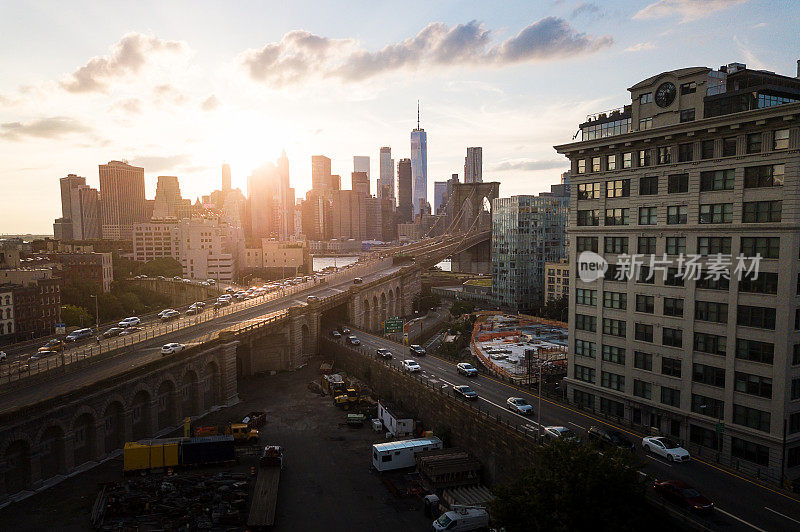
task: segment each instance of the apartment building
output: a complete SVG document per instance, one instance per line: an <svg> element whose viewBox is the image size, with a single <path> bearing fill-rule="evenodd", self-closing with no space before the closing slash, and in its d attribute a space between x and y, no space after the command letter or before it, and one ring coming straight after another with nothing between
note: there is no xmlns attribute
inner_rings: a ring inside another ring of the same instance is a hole
<svg viewBox="0 0 800 532"><path fill-rule="evenodd" d="M719 451L721 460L773 478L800 476L800 177L800 79L749 69L735 62L716 70L704 67L685 68L656 75L629 87L632 103L616 110L590 116L580 127L582 140L554 147L571 160L571 210L569 218L570 274L569 367L565 382L570 401L675 437L696 449ZM601 256L609 266L595 281L583 263L588 251ZM739 254L748 258L760 255L758 276L738 277ZM625 275L634 254L644 259L632 279ZM691 273L681 256L693 259L702 274Z"/></svg>
<svg viewBox="0 0 800 532"><path fill-rule="evenodd" d="M10 340L15 332L14 308L13 295L13 287L10 285L0 286L0 344Z"/></svg>
<svg viewBox="0 0 800 532"><path fill-rule="evenodd" d="M569 261L566 259L556 262L547 262L545 265L545 281L544 285L545 303L557 300L569 295L569 284L570 275Z"/></svg>
<svg viewBox="0 0 800 532"><path fill-rule="evenodd" d="M179 246L178 224L175 220L165 222L148 222L136 224L133 230L133 257L135 261L146 262L157 258L170 257L177 258Z"/></svg>

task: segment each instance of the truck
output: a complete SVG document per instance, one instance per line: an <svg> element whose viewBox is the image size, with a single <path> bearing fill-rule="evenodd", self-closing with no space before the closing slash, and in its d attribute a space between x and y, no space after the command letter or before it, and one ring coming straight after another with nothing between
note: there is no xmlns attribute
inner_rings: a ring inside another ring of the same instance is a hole
<svg viewBox="0 0 800 532"><path fill-rule="evenodd" d="M247 522L247 526L253 531L274 525L275 512L280 474L283 467L283 458L282 447L275 445L270 445L265 447L260 456L256 481L253 489Z"/></svg>
<svg viewBox="0 0 800 532"><path fill-rule="evenodd" d="M191 435L197 437L206 436L229 435L233 436L235 442L240 443L257 443L259 438L259 434L258 430L252 428L244 423L229 423L225 425L195 427Z"/></svg>
<svg viewBox="0 0 800 532"><path fill-rule="evenodd" d="M434 449L441 449L443 446L442 441L437 437L428 437L375 444L372 447L372 465L379 472L412 467L416 465L416 454Z"/></svg>
<svg viewBox="0 0 800 532"><path fill-rule="evenodd" d="M437 531L442 531L447 530L453 532L462 532L488 529L489 523L489 515L485 508L477 506L461 506L455 505L452 510L444 513L432 523L432 530Z"/></svg>
<svg viewBox="0 0 800 532"><path fill-rule="evenodd" d="M346 385L344 380L340 374L326 374L321 377L320 384L323 392L334 397L346 391Z"/></svg>

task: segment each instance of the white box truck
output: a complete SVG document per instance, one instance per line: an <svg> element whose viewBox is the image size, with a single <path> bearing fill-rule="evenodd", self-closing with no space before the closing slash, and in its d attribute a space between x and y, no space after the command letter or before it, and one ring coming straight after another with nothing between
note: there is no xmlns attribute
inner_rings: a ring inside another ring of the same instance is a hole
<svg viewBox="0 0 800 532"><path fill-rule="evenodd" d="M489 521L489 516L486 510L481 507L467 506L454 506L453 510L446 512L433 522L432 529L438 531L462 532L488 529Z"/></svg>
<svg viewBox="0 0 800 532"><path fill-rule="evenodd" d="M419 452L443 448L442 441L436 437L430 437L375 444L372 447L372 463L376 470L381 471L386 471L411 467L415 466L415 455Z"/></svg>
<svg viewBox="0 0 800 532"><path fill-rule="evenodd" d="M382 401L378 405L378 417L391 435L395 437L403 437L413 435L414 427L414 421L412 417L405 413L395 406Z"/></svg>

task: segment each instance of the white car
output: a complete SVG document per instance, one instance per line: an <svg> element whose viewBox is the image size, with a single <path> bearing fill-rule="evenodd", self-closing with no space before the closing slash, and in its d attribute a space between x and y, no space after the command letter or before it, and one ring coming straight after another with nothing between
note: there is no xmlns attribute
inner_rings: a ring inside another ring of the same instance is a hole
<svg viewBox="0 0 800 532"><path fill-rule="evenodd" d="M185 344L175 343L169 343L162 346L161 351L160 351L162 355L173 354L181 351L185 348Z"/></svg>
<svg viewBox="0 0 800 532"><path fill-rule="evenodd" d="M173 309L165 309L161 311L157 314L158 318L162 318L165 314L173 312L175 312L175 310Z"/></svg>
<svg viewBox="0 0 800 532"><path fill-rule="evenodd" d="M457 363L457 369L458 373L468 377L474 376L478 376L478 370L469 363Z"/></svg>
<svg viewBox="0 0 800 532"><path fill-rule="evenodd" d="M544 428L544 432L545 436L554 439L562 438L571 441L580 441L580 438L576 435L574 431L566 427L560 426L549 426Z"/></svg>
<svg viewBox="0 0 800 532"><path fill-rule="evenodd" d="M525 399L516 397L511 397L507 399L507 405L509 409L520 414L525 415L530 415L533 411L533 407Z"/></svg>
<svg viewBox="0 0 800 532"><path fill-rule="evenodd" d="M419 364L414 360L403 360L401 364L402 365L402 369L411 373L420 372L421 368Z"/></svg>
<svg viewBox="0 0 800 532"><path fill-rule="evenodd" d="M142 321L137 317L128 317L119 322L118 325L120 327L127 328L127 327L139 325Z"/></svg>
<svg viewBox="0 0 800 532"><path fill-rule="evenodd" d="M649 452L665 458L671 462L683 462L691 460L689 452L668 438L659 436L657 437L644 437L642 441L642 446L646 452Z"/></svg>

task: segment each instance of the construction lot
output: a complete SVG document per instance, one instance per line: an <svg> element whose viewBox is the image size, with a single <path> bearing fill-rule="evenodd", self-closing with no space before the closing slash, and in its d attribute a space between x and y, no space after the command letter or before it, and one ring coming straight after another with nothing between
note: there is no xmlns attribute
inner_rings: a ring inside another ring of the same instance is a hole
<svg viewBox="0 0 800 532"><path fill-rule="evenodd" d="M367 423L360 429L345 424L347 412L333 406L331 398L308 391L308 382L319 380L319 359L312 359L308 366L294 372L249 378L239 383L240 404L209 414L201 422L210 424L241 420L249 411L260 410L267 412L267 423L261 430L260 445L277 444L283 448L284 467L280 477L274 530L366 530L426 530L430 528L431 519L424 517L420 498L406 495L402 487L403 478L395 477L391 484L370 469L371 445L382 440L382 435L372 431ZM86 530L92 528L90 517L101 483L123 481L122 460L120 456L0 511L0 524L4 530ZM236 482L252 478L249 471L255 460L243 459L237 464L192 469L185 478L197 483L197 478L189 475L222 473ZM220 523L212 529L227 530L245 529L243 520L241 526ZM180 471L175 484L185 484ZM133 479L143 478L138 472Z"/></svg>

